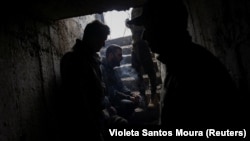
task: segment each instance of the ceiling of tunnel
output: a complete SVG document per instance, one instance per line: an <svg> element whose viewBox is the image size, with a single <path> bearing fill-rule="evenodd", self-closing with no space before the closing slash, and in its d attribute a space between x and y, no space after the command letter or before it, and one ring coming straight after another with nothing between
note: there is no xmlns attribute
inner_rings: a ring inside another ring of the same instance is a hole
<svg viewBox="0 0 250 141"><path fill-rule="evenodd" d="M73 17L87 15L96 13L100 13L112 10L125 10L130 8L131 7L136 7L141 5L146 1L144 0L55 0L33 1L28 1L24 0L22 1L10 1L0 7L2 11L1 12L2 15L6 16L10 16L27 17L31 17L48 20L56 20ZM9 10L3 10L4 8L6 9L7 8ZM13 9L13 11L10 10Z"/></svg>

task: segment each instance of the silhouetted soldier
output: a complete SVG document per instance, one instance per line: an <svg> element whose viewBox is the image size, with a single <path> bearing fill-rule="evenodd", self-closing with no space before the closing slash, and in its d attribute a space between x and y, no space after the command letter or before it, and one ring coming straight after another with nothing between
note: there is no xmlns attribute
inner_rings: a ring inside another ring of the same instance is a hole
<svg viewBox="0 0 250 141"><path fill-rule="evenodd" d="M140 91L141 95L142 95L146 98L145 94L147 87L145 81L143 77L144 74L147 74L149 79L150 84L151 96L150 98L151 98L152 102L157 103L158 100L156 96L157 81L156 76L156 71L152 57L152 55L149 47L145 40L142 39L143 32L144 30L143 26L127 25L130 29L132 33L133 46L132 53L132 58L131 63L132 61L132 67L137 71L138 75L138 84ZM138 16L141 12L142 14L142 8L134 8L132 11L132 18ZM144 100L147 100L147 105L150 101L150 99L146 99Z"/></svg>
<svg viewBox="0 0 250 141"><path fill-rule="evenodd" d="M164 83L165 87L164 99L161 117L162 126L167 127L192 127L196 128L200 127L207 128L213 128L218 127L229 128L238 127L244 124L243 115L241 102L234 83L225 67L218 59L202 46L192 43L191 38L187 30L187 24L188 14L184 5L181 0L177 0L165 3L165 2L149 0L144 6L142 15L129 21L127 24L144 25L145 29L143 38L148 41L152 51L159 54L159 60L166 65L166 72L167 76Z"/></svg>
<svg viewBox="0 0 250 141"><path fill-rule="evenodd" d="M61 96L61 109L62 139L67 140L82 140L86 139L97 140L102 140L101 133L101 114L103 107L101 106L104 96L104 86L101 80L101 74L99 66L100 62L97 52L105 45L105 41L110 32L109 27L105 25L97 20L95 20L86 26L82 40L77 39L72 51L65 54L61 60L61 72L63 93Z"/></svg>

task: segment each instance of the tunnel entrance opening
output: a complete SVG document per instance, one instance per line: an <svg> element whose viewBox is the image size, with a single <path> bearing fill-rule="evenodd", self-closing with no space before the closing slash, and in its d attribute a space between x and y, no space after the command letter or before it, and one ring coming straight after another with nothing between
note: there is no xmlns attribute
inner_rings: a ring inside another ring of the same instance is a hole
<svg viewBox="0 0 250 141"><path fill-rule="evenodd" d="M130 10L120 11L118 11L114 10L106 12L103 13L104 21L104 23L108 25L110 28L111 32L108 40L110 40L118 38L127 36L131 36L131 32L129 28L127 26L126 28L125 21L126 19L130 19L130 15L131 15L132 8L128 9Z"/></svg>

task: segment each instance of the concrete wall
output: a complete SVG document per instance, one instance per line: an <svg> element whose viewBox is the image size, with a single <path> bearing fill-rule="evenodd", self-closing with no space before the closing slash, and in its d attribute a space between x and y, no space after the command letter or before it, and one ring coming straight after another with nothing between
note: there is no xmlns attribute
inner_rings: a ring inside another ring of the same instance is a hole
<svg viewBox="0 0 250 141"><path fill-rule="evenodd" d="M250 38L249 34L250 30L250 21L249 17L250 11L248 7L250 6L250 1L246 0L237 1L233 0L185 0L188 9L190 14L189 21L189 31L193 38L193 41L207 48L223 62L227 67L231 74L234 78L241 90L246 93L250 93L250 54Z"/></svg>
<svg viewBox="0 0 250 141"><path fill-rule="evenodd" d="M87 23L95 19L95 14L90 16L73 18L48 23L30 20L15 21L1 24L0 27L0 141L43 141L52 140L56 130L56 121L54 111L54 101L56 98L57 89L60 84L60 79L59 62L62 55L72 47L76 38L82 38L83 29L84 29Z"/></svg>

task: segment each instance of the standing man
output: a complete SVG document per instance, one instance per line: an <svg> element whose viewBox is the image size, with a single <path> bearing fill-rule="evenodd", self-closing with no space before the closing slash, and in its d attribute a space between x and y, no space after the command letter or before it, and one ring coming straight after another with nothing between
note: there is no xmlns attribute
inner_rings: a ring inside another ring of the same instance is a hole
<svg viewBox="0 0 250 141"><path fill-rule="evenodd" d="M102 103L104 96L104 86L101 80L101 72L99 67L100 63L99 57L97 53L105 44L105 41L110 33L109 27L97 20L95 20L86 26L82 40L77 39L76 43L73 47L72 51L68 52L62 57L60 66L62 81L62 87L63 91L60 97L60 103L59 108L61 109L60 114L61 123L62 127L62 138L68 140L83 140L87 138L98 141L102 140L100 118L101 120Z"/></svg>
<svg viewBox="0 0 250 141"><path fill-rule="evenodd" d="M240 126L244 124L243 108L245 107L241 105L241 97L237 91L233 81L224 65L211 53L203 47L192 42L191 38L187 30L187 25L188 13L185 6L181 0L177 0L165 3L158 1L148 0L144 6L142 15L131 20L127 24L143 25L145 29L143 38L148 41L152 51L159 54L159 60L166 65L166 72L167 76L164 82L165 88L162 104L161 124L163 127L196 128L214 128L218 127L225 128L231 128Z"/></svg>
<svg viewBox="0 0 250 141"><path fill-rule="evenodd" d="M132 57L131 61L132 63L132 67L137 71L138 75L138 86L140 90L141 95L145 97L145 99L148 105L151 100L151 106L153 102L154 104L158 103L159 98L158 98L156 93L157 85L156 68L155 68L152 56L151 51L146 41L142 39L144 28L143 26L129 25L126 26L130 28L130 29L132 33L132 43L133 41ZM146 99L146 91L147 87L145 81L143 77L144 74L147 74L149 79L150 85L151 95L150 99ZM142 13L142 8L133 8L132 13L131 12L132 17L135 17Z"/></svg>

